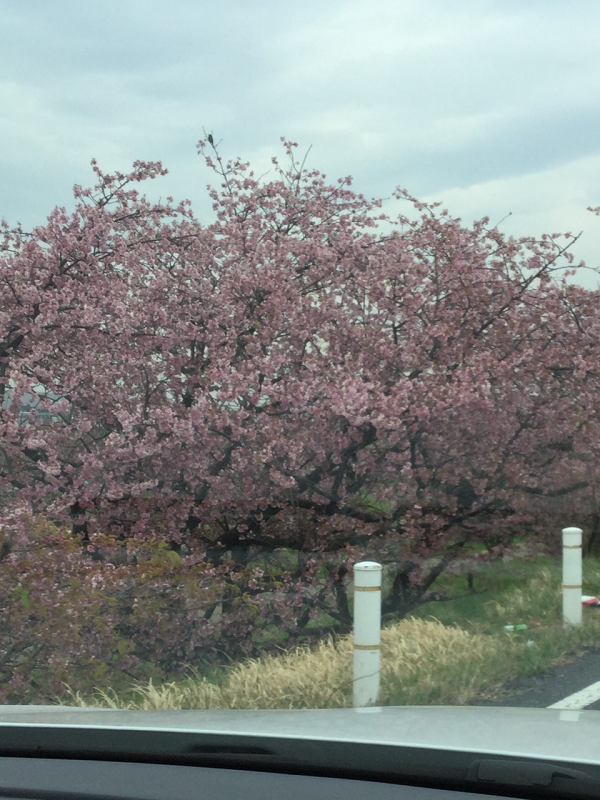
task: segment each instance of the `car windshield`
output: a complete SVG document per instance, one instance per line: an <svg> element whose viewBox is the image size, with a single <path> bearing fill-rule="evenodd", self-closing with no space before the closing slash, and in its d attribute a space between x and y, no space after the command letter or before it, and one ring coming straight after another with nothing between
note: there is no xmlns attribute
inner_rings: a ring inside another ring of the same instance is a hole
<svg viewBox="0 0 600 800"><path fill-rule="evenodd" d="M375 0L175 2L0 2L3 26L0 221L0 704L136 709L315 709L384 706L504 706L600 709L597 669L600 646L600 153L598 140L599 4L504 0Z"/></svg>

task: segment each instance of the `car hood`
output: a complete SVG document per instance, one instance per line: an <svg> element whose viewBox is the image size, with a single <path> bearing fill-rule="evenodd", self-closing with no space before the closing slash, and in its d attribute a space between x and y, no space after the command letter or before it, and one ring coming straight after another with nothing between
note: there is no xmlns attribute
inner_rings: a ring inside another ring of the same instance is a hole
<svg viewBox="0 0 600 800"><path fill-rule="evenodd" d="M0 706L0 727L17 726L163 731L232 736L322 740L450 750L594 764L599 764L600 712L545 709L481 707L376 707L361 709L286 710L192 710L136 711L60 706Z"/></svg>

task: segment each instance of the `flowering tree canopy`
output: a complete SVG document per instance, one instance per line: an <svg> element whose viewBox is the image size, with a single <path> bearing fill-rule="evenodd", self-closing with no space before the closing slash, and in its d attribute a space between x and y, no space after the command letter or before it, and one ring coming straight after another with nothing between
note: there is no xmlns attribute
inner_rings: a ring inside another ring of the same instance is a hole
<svg viewBox="0 0 600 800"><path fill-rule="evenodd" d="M418 603L435 578L472 540L497 545L547 499L578 496L593 484L599 456L598 294L558 279L573 262L567 248L575 237L552 235L537 240L506 237L485 218L469 227L442 210L396 190L408 213L392 220L381 212L382 203L353 192L349 178L333 183L295 161L295 143L284 142L290 166L274 165L274 180L261 180L240 160L224 164L214 146L202 140L198 149L223 181L219 189L209 189L216 219L201 225L188 202L151 203L134 189L134 184L166 174L160 163L136 162L130 174L104 174L93 161L98 184L92 190L75 187L76 211L55 208L45 224L27 234L4 225L0 267L0 493L75 529L87 542L98 532L138 536L158 530L166 541L184 542L196 560L222 564L225 557L245 567L257 553L286 548L300 554L288 579L297 599L285 611L290 625L308 619L299 586L307 586L327 559L338 558L328 580L331 612L349 620L343 580L350 560L365 553L395 566L386 611L401 614ZM39 406L53 411L50 425L32 413L26 426L19 419L18 397L44 386ZM261 583L254 602L270 603Z"/></svg>

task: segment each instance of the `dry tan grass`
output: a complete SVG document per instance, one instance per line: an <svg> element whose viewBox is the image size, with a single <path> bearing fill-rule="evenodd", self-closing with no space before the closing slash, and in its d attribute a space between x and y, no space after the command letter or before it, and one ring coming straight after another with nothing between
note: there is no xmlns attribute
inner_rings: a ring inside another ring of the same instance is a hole
<svg viewBox="0 0 600 800"><path fill-rule="evenodd" d="M290 653L250 660L231 669L221 686L217 686L201 677L177 683L139 685L132 689L128 698L119 697L113 692L100 692L87 700L72 692L69 704L145 710L154 709L231 709L348 707L352 705L352 636L347 636L336 642L322 642L312 649L302 648ZM381 704L463 704L489 679L491 666L514 645L506 637L471 634L457 627L447 627L435 620L408 619L382 630L381 675Z"/></svg>

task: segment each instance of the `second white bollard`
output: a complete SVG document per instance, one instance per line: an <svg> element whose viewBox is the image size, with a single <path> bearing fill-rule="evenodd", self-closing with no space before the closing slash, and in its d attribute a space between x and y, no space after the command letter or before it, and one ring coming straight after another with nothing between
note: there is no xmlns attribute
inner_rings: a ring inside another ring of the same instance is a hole
<svg viewBox="0 0 600 800"><path fill-rule="evenodd" d="M354 628L353 661L353 707L360 708L376 704L379 698L380 678L381 603L382 565L376 562L365 561L354 564Z"/></svg>
<svg viewBox="0 0 600 800"><path fill-rule="evenodd" d="M579 627L582 623L582 529L574 527L562 529L563 561L563 620L565 626L573 625Z"/></svg>

